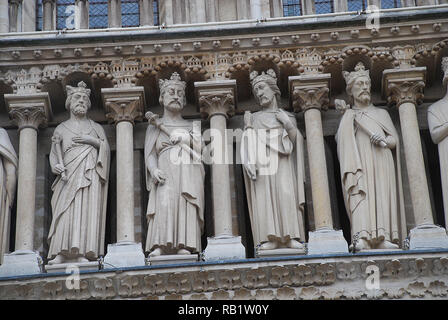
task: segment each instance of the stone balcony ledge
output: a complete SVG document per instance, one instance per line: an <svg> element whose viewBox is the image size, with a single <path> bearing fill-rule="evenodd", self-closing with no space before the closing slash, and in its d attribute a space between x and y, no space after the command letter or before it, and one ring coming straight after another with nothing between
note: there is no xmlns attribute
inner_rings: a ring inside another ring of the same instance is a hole
<svg viewBox="0 0 448 320"><path fill-rule="evenodd" d="M168 265L147 266L128 268L105 269L96 272L82 271L78 274L40 274L36 275L4 278L0 278L0 299L118 299L183 300L210 299L226 300L251 299L261 300L286 299L445 299L448 292L448 250L414 250L394 252L365 252L350 254L294 256L275 258L260 258L214 262L203 262ZM375 281L379 281L379 287L375 287Z"/></svg>
<svg viewBox="0 0 448 320"><path fill-rule="evenodd" d="M229 21L213 22L190 24L176 24L170 25L93 29L70 29L45 31L0 33L0 46L6 45L11 46L32 42L36 44L45 42L49 40L58 40L63 42L64 38L71 43L78 40L81 42L102 40L98 38L118 40L122 39L129 40L130 36L136 38L144 38L165 39L176 38L186 33L190 36L201 36L207 34L215 37L238 33L251 33L258 32L267 30L272 31L284 31L289 29L312 30L325 27L334 28L335 25L339 27L347 27L355 25L364 25L369 13L356 11L338 12L333 13L283 17ZM380 9L381 23L397 23L411 20L440 19L446 18L448 11L448 4L388 9Z"/></svg>

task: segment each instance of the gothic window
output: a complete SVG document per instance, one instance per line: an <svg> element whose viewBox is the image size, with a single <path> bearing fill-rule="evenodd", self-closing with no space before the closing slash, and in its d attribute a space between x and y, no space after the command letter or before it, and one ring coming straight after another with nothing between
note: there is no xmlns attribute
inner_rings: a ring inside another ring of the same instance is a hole
<svg viewBox="0 0 448 320"><path fill-rule="evenodd" d="M399 8L401 7L401 0L381 0L381 7L382 9Z"/></svg>
<svg viewBox="0 0 448 320"><path fill-rule="evenodd" d="M36 31L42 31L43 29L43 11L42 0L36 0Z"/></svg>
<svg viewBox="0 0 448 320"><path fill-rule="evenodd" d="M367 0L347 0L348 11L364 11L367 9L368 3L367 5Z"/></svg>
<svg viewBox="0 0 448 320"><path fill-rule="evenodd" d="M283 2L283 16L287 17L288 16L298 16L302 15L302 11L301 0L282 0Z"/></svg>
<svg viewBox="0 0 448 320"><path fill-rule="evenodd" d="M107 28L108 26L108 1L106 0L89 0L89 28L92 29Z"/></svg>
<svg viewBox="0 0 448 320"><path fill-rule="evenodd" d="M56 29L60 30L65 28L70 29L74 29L75 25L75 1L73 0L57 0L56 17Z"/></svg>
<svg viewBox="0 0 448 320"><path fill-rule="evenodd" d="M315 10L316 14L333 13L334 11L333 0L315 0Z"/></svg>
<svg viewBox="0 0 448 320"><path fill-rule="evenodd" d="M121 1L121 8L122 26L125 27L136 27L140 25L139 0L125 0Z"/></svg>
<svg viewBox="0 0 448 320"><path fill-rule="evenodd" d="M158 0L154 0L153 3L154 22L154 25L159 25L159 2Z"/></svg>

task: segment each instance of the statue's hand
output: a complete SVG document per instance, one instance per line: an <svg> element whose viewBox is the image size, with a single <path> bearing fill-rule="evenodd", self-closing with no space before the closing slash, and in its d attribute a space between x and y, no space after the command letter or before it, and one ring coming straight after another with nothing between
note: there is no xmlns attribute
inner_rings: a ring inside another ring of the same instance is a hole
<svg viewBox="0 0 448 320"><path fill-rule="evenodd" d="M383 136L377 133L370 135L370 140L372 144L379 145L384 145L386 143Z"/></svg>
<svg viewBox="0 0 448 320"><path fill-rule="evenodd" d="M72 140L73 142L83 144L87 144L97 147L99 146L99 142L98 139L88 135L83 135L81 136L73 137Z"/></svg>
<svg viewBox="0 0 448 320"><path fill-rule="evenodd" d="M181 142L182 140L182 135L173 133L173 134L170 135L170 142L173 144L177 144Z"/></svg>
<svg viewBox="0 0 448 320"><path fill-rule="evenodd" d="M244 167L250 179L255 181L256 179L256 169L254 164L245 164Z"/></svg>
<svg viewBox="0 0 448 320"><path fill-rule="evenodd" d="M158 169L155 169L153 175L153 177L155 184L164 184L166 179L166 175L165 174L162 170Z"/></svg>
<svg viewBox="0 0 448 320"><path fill-rule="evenodd" d="M293 125L287 114L281 109L278 109L277 113L276 111L276 117L278 121L282 123L282 124L286 129L286 127L291 128Z"/></svg>
<svg viewBox="0 0 448 320"><path fill-rule="evenodd" d="M54 168L55 173L59 175L61 175L64 171L65 173L66 168L61 164L56 164Z"/></svg>

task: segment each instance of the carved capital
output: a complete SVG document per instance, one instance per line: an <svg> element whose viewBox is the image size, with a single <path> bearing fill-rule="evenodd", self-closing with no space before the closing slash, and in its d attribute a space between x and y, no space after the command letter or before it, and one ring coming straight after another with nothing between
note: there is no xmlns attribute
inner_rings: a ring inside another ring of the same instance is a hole
<svg viewBox="0 0 448 320"><path fill-rule="evenodd" d="M144 98L144 91L143 87L135 87L133 88L104 88L101 90L107 118L111 121L117 123L121 121L127 121L133 123L137 120L141 120L143 117L143 111L145 103Z"/></svg>
<svg viewBox="0 0 448 320"><path fill-rule="evenodd" d="M291 102L295 112L304 111L311 109L325 110L328 108L329 100L330 74L319 74L315 75L295 76L289 77L289 85Z"/></svg>
<svg viewBox="0 0 448 320"><path fill-rule="evenodd" d="M226 118L233 115L235 110L235 102L236 80L220 80L222 81L217 81L195 82L196 94L199 104L201 114L209 117L209 118L215 115L224 115Z"/></svg>
<svg viewBox="0 0 448 320"><path fill-rule="evenodd" d="M391 105L395 104L398 108L402 103L412 103L416 105L420 103L423 98L423 90L425 86L426 67L420 67L419 68L399 69L388 69L383 72L383 93L387 98L387 103Z"/></svg>
<svg viewBox="0 0 448 320"><path fill-rule="evenodd" d="M11 118L17 125L20 130L24 128L32 128L37 130L39 126L45 127L51 116L51 107L48 93L37 93L39 94L26 95L6 94L5 99L8 111Z"/></svg>

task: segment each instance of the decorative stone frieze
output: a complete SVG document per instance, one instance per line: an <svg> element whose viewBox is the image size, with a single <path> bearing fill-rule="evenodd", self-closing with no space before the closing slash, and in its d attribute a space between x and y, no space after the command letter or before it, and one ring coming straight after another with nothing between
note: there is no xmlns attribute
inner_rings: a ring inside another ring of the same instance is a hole
<svg viewBox="0 0 448 320"><path fill-rule="evenodd" d="M215 264L176 267L176 271L172 268L142 269L117 273L104 271L100 274L80 273L79 288L70 289L67 285L66 276L38 277L20 280L0 280L0 299L68 299L72 300L99 299L147 299L166 300L174 298L183 300L216 299L236 300L243 299L264 299L295 300L324 299L419 299L423 298L438 299L446 299L448 292L448 268L441 272L438 267L448 259L444 253L427 253L418 254L350 255L334 258L332 262L326 262L322 259L311 259L307 258L282 261L274 261L264 262L262 267L257 259L236 265ZM376 270L380 285L380 289L368 289L367 284L371 275L367 265ZM424 272L415 273L415 265L425 265Z"/></svg>

